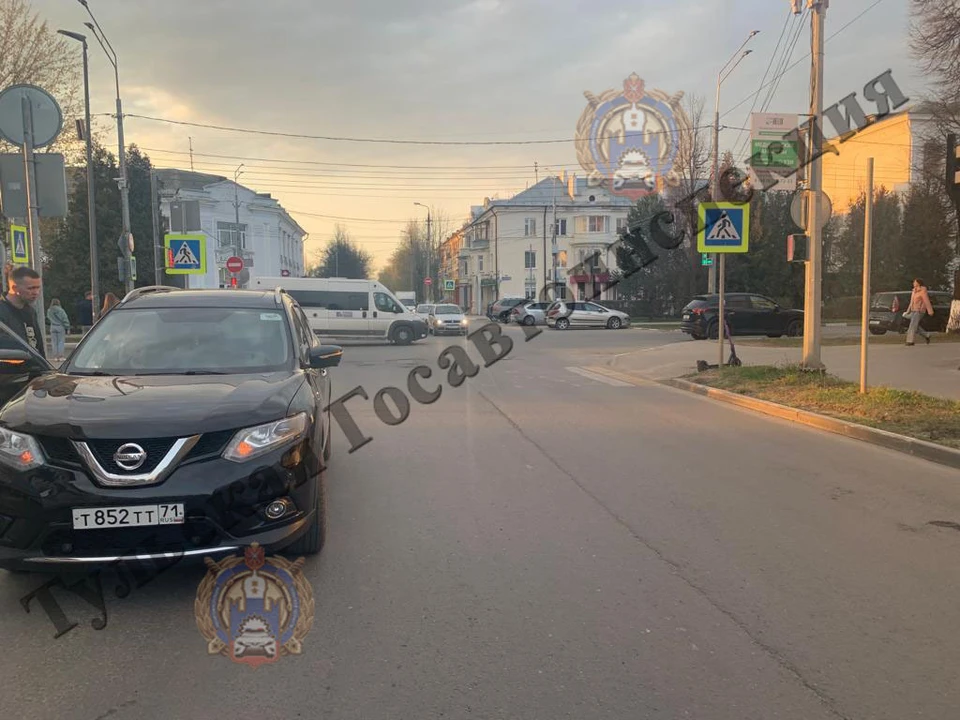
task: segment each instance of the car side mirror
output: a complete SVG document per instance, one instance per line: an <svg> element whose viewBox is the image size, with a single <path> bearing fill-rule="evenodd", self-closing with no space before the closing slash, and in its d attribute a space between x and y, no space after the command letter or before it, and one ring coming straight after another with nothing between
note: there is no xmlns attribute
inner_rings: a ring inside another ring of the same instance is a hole
<svg viewBox="0 0 960 720"><path fill-rule="evenodd" d="M339 366L343 352L342 347L334 345L321 345L318 347L311 348L309 354L309 366L313 369L321 369Z"/></svg>
<svg viewBox="0 0 960 720"><path fill-rule="evenodd" d="M22 375L26 374L35 375L43 374L47 369L38 362L37 358L25 350L5 349L7 350L0 350L0 374L13 375Z"/></svg>

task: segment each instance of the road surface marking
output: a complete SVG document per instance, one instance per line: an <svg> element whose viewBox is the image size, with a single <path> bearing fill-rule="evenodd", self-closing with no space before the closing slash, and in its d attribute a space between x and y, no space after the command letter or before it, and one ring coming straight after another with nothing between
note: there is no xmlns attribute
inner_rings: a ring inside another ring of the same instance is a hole
<svg viewBox="0 0 960 720"><path fill-rule="evenodd" d="M616 387L629 387L633 384L620 381L621 380L616 379L577 367L566 367L567 370L574 373L595 381Z"/></svg>
<svg viewBox="0 0 960 720"><path fill-rule="evenodd" d="M616 380L627 385L642 387L658 386L660 385L656 380L634 374L622 373L611 369L607 367L593 366L584 368L586 371L600 375L606 378Z"/></svg>

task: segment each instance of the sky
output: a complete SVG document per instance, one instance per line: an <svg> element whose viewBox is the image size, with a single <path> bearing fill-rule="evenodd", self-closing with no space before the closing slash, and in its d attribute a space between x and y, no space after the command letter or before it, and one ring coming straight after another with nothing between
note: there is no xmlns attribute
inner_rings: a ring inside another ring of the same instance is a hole
<svg viewBox="0 0 960 720"><path fill-rule="evenodd" d="M810 22L794 16L786 0L269 0L87 0L117 55L125 116L124 127L127 142L139 145L157 166L190 169L190 143L195 170L231 177L242 162L241 184L275 196L308 233L306 263L330 239L337 222L374 257L375 271L387 261L408 221L425 220L428 208L457 228L485 197L508 197L552 173L586 173L578 163L573 139L589 93L617 89L635 71L649 88L703 99L706 125L712 122L718 73L754 29L760 31L746 47L752 51L722 83L720 148L746 157L750 110L791 113L809 112ZM826 15L824 101L829 107L889 69L910 100L919 100L926 88L908 49L909 0L832 0ZM91 106L115 142L113 69L91 36ZM76 0L33 0L33 6L53 27L86 33L87 12ZM300 138L191 126L176 122L312 137ZM761 88L790 64L797 63L773 85ZM780 56L792 45L791 59L779 66Z"/></svg>

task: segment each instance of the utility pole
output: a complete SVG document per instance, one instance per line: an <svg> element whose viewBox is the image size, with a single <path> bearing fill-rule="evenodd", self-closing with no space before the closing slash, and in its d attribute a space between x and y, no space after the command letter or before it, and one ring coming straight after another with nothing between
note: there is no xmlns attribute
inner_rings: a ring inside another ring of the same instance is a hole
<svg viewBox="0 0 960 720"><path fill-rule="evenodd" d="M134 282L132 274L132 257L134 241L131 230L129 203L129 192L125 148L123 121L123 114L119 80L118 61L116 53L89 7L87 0L77 0L82 4L94 23L84 23L94 34L115 70L117 123L118 135L118 152L120 175L118 182L121 194L122 224L122 235L118 244L125 260L125 274L127 293L134 291Z"/></svg>
<svg viewBox="0 0 960 720"><path fill-rule="evenodd" d="M721 201L719 189L719 142L720 116L719 112L721 85L726 78L752 50L742 50L752 38L761 31L753 30L740 47L721 69L717 76L716 88L715 111L713 127L713 142L711 182L711 200L716 203ZM714 262L710 267L708 273L708 294L713 294L716 290L718 268L715 257ZM735 59L736 63L727 72L727 69Z"/></svg>
<svg viewBox="0 0 960 720"><path fill-rule="evenodd" d="M45 348L45 304L42 280L43 264L40 256L41 244L34 146L33 106L31 98L23 95L21 102L24 135L23 150L28 210L28 227L30 238L30 261L33 268L41 277L40 294L34 310L37 316L37 325L40 331L39 348Z"/></svg>
<svg viewBox="0 0 960 720"><path fill-rule="evenodd" d="M824 30L825 15L830 0L807 0L811 9L812 77L809 143L809 191L807 195L808 208L806 233L809 238L808 261L806 265L803 352L802 366L809 369L824 369L821 359L821 343L822 247L822 154L823 138L822 134Z"/></svg>
<svg viewBox="0 0 960 720"><path fill-rule="evenodd" d="M159 228L158 197L157 180L155 170L151 168L150 175L150 184L151 188L150 192L151 204L153 247L155 285L161 285L161 266L166 264L162 260L164 255L160 249Z"/></svg>
<svg viewBox="0 0 960 720"><path fill-rule="evenodd" d="M189 137L189 147L190 163L191 171L194 171L194 159L193 152L192 137Z"/></svg>
<svg viewBox="0 0 960 720"><path fill-rule="evenodd" d="M432 268L433 260L431 227L432 221L429 207L426 222L427 230L426 228L427 240L426 244L427 250L427 277L431 277L430 294L431 300L435 300L435 288L433 287Z"/></svg>
<svg viewBox="0 0 960 720"><path fill-rule="evenodd" d="M864 246L862 292L861 341L860 372L860 394L866 393L867 386L868 340L869 334L868 325L869 319L870 297L871 255L873 237L874 187L874 158L870 157L867 162L867 190L864 226Z"/></svg>

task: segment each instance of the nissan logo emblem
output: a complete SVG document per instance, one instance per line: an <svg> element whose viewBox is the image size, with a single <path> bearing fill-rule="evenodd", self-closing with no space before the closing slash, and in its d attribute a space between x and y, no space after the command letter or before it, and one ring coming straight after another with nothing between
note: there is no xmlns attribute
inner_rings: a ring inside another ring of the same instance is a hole
<svg viewBox="0 0 960 720"><path fill-rule="evenodd" d="M134 443L128 443L119 447L113 456L114 462L121 468L125 470L132 471L136 470L142 466L146 460L147 454L145 450L140 446Z"/></svg>

